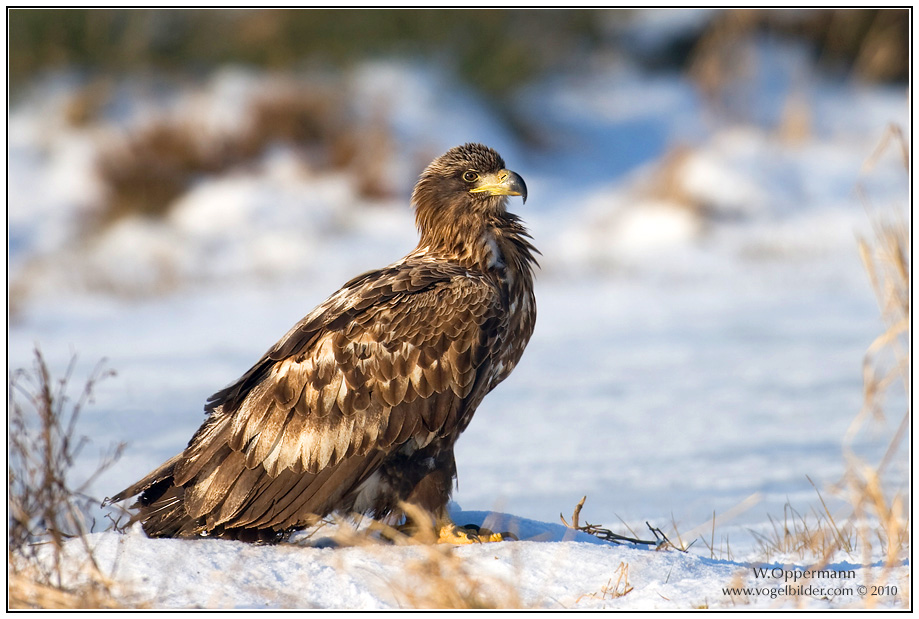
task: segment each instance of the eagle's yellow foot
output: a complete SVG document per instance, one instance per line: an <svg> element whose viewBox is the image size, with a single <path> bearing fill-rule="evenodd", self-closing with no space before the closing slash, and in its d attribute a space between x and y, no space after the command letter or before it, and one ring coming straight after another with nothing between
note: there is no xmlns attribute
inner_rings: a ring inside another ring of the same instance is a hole
<svg viewBox="0 0 919 619"><path fill-rule="evenodd" d="M513 533L507 532L498 533L472 525L466 525L462 527L449 523L440 528L439 535L437 543L444 544L463 545L467 544L493 542L505 541L518 539Z"/></svg>

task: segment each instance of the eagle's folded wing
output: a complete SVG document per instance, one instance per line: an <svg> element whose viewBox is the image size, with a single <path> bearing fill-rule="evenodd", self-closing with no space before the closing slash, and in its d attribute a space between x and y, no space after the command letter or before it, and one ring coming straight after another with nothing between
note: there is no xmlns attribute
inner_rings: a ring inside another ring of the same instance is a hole
<svg viewBox="0 0 919 619"><path fill-rule="evenodd" d="M382 270L374 281L366 282L343 304L348 321L332 320L311 334L309 316L273 349L287 348L292 337L308 344L259 370L260 380L240 395L230 386L209 421L194 438L173 470L174 484L185 487L184 502L189 515L200 517L219 511L212 523L231 522L257 501L271 510L271 503L290 493L310 500L311 505L325 503L318 487L310 489L347 458L355 472L369 468L358 465L367 458L375 459L414 438L417 446L456 430L480 371L499 310L497 293L487 280L467 274L430 281L419 268L415 285L395 292ZM367 301L374 289L378 295L377 302ZM334 491L340 484L327 484L326 492ZM234 409L227 410L231 395L234 399Z"/></svg>

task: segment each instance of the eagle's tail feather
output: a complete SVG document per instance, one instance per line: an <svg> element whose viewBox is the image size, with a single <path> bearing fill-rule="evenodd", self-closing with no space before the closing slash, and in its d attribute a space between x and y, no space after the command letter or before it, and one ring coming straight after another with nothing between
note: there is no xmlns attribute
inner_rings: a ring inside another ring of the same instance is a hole
<svg viewBox="0 0 919 619"><path fill-rule="evenodd" d="M175 486L173 482L173 473L176 465L180 460L183 454L178 454L134 484L104 501L103 505L114 503L139 495L138 500L130 507L139 509L128 522L128 526L136 522L142 522L145 533L150 537L167 537L186 536L192 533L195 522L185 511L183 503L184 488Z"/></svg>
<svg viewBox="0 0 919 619"><path fill-rule="evenodd" d="M197 537L201 535L251 541L277 541L286 530L310 525L313 517L319 518L348 502L348 497L379 464L381 453L350 457L315 474L285 470L272 479L262 469L256 478L243 480L250 489L242 502L230 492L216 501L212 510L197 517L189 513L185 486L175 486L172 472L180 456L175 457L135 484L106 501L113 503L140 494L139 500L131 507L139 508L128 524L140 521L148 537ZM242 477L252 475L256 471L243 468Z"/></svg>
<svg viewBox="0 0 919 619"><path fill-rule="evenodd" d="M196 534L196 520L189 516L185 509L183 500L184 488L170 485L158 499L148 506L141 508L135 518L142 521L145 533L150 537L188 537Z"/></svg>
<svg viewBox="0 0 919 619"><path fill-rule="evenodd" d="M103 506L118 502L137 495L144 494L138 502L139 504L148 504L157 498L158 495L143 501L148 494L155 494L155 491L151 493L155 486L161 485L164 481L172 479L174 468L183 455L179 454L164 463L140 480L132 485L111 497L107 497L103 502ZM160 494L167 488L164 487Z"/></svg>

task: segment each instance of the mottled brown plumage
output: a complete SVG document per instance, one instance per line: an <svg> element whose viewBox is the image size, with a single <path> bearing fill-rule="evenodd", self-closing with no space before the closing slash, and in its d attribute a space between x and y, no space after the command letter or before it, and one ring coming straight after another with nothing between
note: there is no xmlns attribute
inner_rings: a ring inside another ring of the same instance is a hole
<svg viewBox="0 0 919 619"><path fill-rule="evenodd" d="M456 472L452 448L485 395L513 371L533 331L536 313L532 284L535 250L518 218L506 211L507 195L527 195L522 179L506 169L498 153L477 143L452 149L431 163L420 177L412 196L421 241L415 250L393 265L357 276L299 322L242 377L207 400L208 417L183 452L111 499L116 502L139 494L137 518L149 536L177 537L210 536L252 540L275 540L290 530L305 527L333 511L399 516L400 501L416 504L446 523L446 508Z"/></svg>

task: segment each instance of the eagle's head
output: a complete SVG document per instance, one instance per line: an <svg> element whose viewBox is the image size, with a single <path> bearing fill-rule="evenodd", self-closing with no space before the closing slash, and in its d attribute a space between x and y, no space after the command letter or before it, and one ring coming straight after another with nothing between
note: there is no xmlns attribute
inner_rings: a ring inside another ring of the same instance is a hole
<svg viewBox="0 0 919 619"><path fill-rule="evenodd" d="M521 196L526 202L527 190L524 180L516 173L505 168L504 160L495 150L478 143L469 143L451 149L433 161L422 173L413 191L412 202L416 210L416 220L423 239L437 228L466 228L477 220L483 222L487 219L504 213L508 196Z"/></svg>

